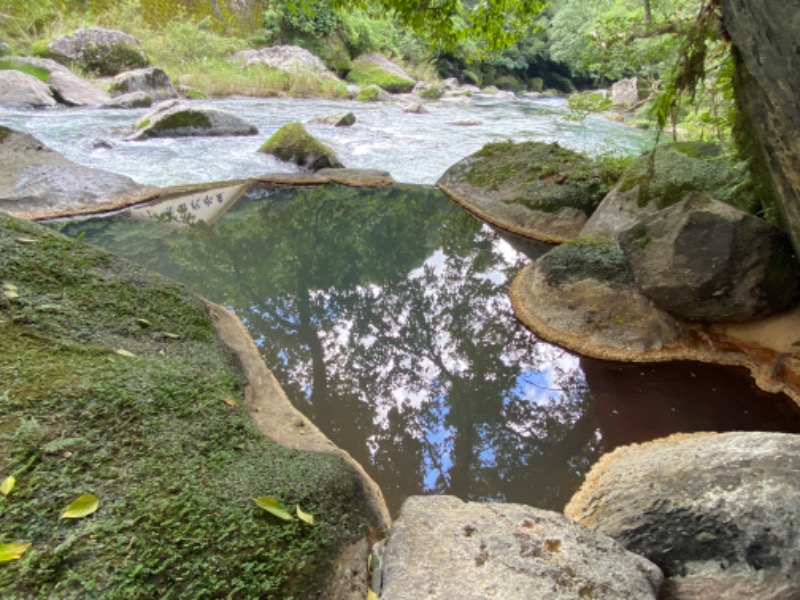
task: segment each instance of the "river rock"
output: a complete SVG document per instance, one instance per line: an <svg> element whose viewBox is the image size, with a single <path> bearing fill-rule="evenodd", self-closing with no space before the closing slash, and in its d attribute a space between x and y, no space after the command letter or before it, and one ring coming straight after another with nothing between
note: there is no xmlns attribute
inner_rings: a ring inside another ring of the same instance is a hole
<svg viewBox="0 0 800 600"><path fill-rule="evenodd" d="M638 446L626 446L602 457L589 473L584 484L565 509L565 514L599 533L611 536L630 550L650 559L664 571L665 579L660 598L668 600L742 600L788 600L800 597L800 436L780 433L737 432L720 434L680 434Z"/></svg>
<svg viewBox="0 0 800 600"><path fill-rule="evenodd" d="M246 50L236 53L233 58L247 67L261 64L292 75L309 74L318 77L338 79L325 65L321 59L305 49L297 46L281 45L257 50Z"/></svg>
<svg viewBox="0 0 800 600"><path fill-rule="evenodd" d="M373 84L370 84L361 89L356 96L356 100L364 102L384 102L392 100L391 95L378 86Z"/></svg>
<svg viewBox="0 0 800 600"><path fill-rule="evenodd" d="M633 107L639 100L638 93L638 82L636 77L619 80L614 83L611 88L610 99L613 106L625 108Z"/></svg>
<svg viewBox="0 0 800 600"><path fill-rule="evenodd" d="M736 162L723 152L718 145L702 142L683 142L657 146L654 157L648 152L636 159L628 168L611 191L601 202L580 233L581 237L598 238L604 236L614 236L634 225L639 218L675 204L691 191L710 193L716 198L751 213L757 212L761 206L760 200L753 191L750 183L747 165L743 162Z"/></svg>
<svg viewBox="0 0 800 600"><path fill-rule="evenodd" d="M106 76L115 75L123 71L146 66L149 63L141 44L135 37L121 31L98 28L87 28L52 40L48 47L48 56L66 65L75 64L86 71Z"/></svg>
<svg viewBox="0 0 800 600"><path fill-rule="evenodd" d="M103 108L118 109L150 108L154 102L151 95L143 91L137 91L131 93L113 97L103 104Z"/></svg>
<svg viewBox="0 0 800 600"><path fill-rule="evenodd" d="M50 88L47 84L33 76L16 70L0 70L0 105L15 107L31 107L38 108L55 106L57 103Z"/></svg>
<svg viewBox="0 0 800 600"><path fill-rule="evenodd" d="M399 66L378 54L372 53L370 54L362 55L353 61L352 69L347 76L347 81L363 87L373 84L390 93L403 93L410 92L417 83Z"/></svg>
<svg viewBox="0 0 800 600"><path fill-rule="evenodd" d="M800 111L797 106L800 95L800 63L797 59L800 25L797 3L780 0L763 0L757 3L746 0L725 0L722 5L725 28L732 40L735 66L733 83L737 102L742 116L737 122L742 141L753 149L753 157L759 165L766 188L773 192L783 224L790 233L796 251L800 256L800 134Z"/></svg>
<svg viewBox="0 0 800 600"><path fill-rule="evenodd" d="M425 114L430 113L421 102L412 102L403 106L402 110L406 113L413 114Z"/></svg>
<svg viewBox="0 0 800 600"><path fill-rule="evenodd" d="M380 571L379 597L384 600L483 600L487 598L510 600L592 598L596 600L642 600L656 598L662 575L652 563L629 552L605 536L596 536L559 514L518 504L466 503L452 496L416 496L406 500L385 544Z"/></svg>
<svg viewBox="0 0 800 600"><path fill-rule="evenodd" d="M447 89L452 89L450 88L445 88L442 83L418 82L414 87L412 91L422 98L430 100L436 100L442 97Z"/></svg>
<svg viewBox="0 0 800 600"><path fill-rule="evenodd" d="M114 97L130 94L136 92L146 92L153 100L157 102L178 97L178 93L169 77L161 68L149 67L123 72L114 77L109 87L110 92Z"/></svg>
<svg viewBox="0 0 800 600"><path fill-rule="evenodd" d="M108 94L90 82L83 79L74 74L70 69L51 59L24 57L14 57L8 60L24 65L29 65L42 70L49 75L48 84L51 89L56 100L61 103L72 106L99 106L105 103L109 98Z"/></svg>
<svg viewBox="0 0 800 600"><path fill-rule="evenodd" d="M355 116L351 111L324 116L315 117L312 121L320 123L330 125L337 127L348 127L353 125L357 121Z"/></svg>
<svg viewBox="0 0 800 600"><path fill-rule="evenodd" d="M211 107L187 103L175 100L169 100L159 104L146 114L136 121L133 127L139 131L129 138L137 140L158 137L226 136L239 136L256 135L258 131L257 127L231 112Z"/></svg>
<svg viewBox="0 0 800 600"><path fill-rule="evenodd" d="M284 125L259 148L259 152L273 155L281 160L303 166L313 171L329 168L342 168L343 165L332 149L319 141L308 133L300 122Z"/></svg>
<svg viewBox="0 0 800 600"><path fill-rule="evenodd" d="M140 185L128 177L76 164L43 144L32 136L0 126L0 164L4 165L0 172L0 210L25 218L40 218L59 214L80 212L85 209L109 202L113 203L116 198L135 196L153 188Z"/></svg>
<svg viewBox="0 0 800 600"><path fill-rule="evenodd" d="M562 242L577 237L589 217L614 183L617 173L605 165L559 145L536 142L514 143L513 142L489 143L480 151L464 159L446 171L436 185L446 194L482 218L505 229L547 242Z"/></svg>
<svg viewBox="0 0 800 600"><path fill-rule="evenodd" d="M634 353L646 360L647 354L683 342L682 329L674 318L658 308L637 288L625 256L615 242L595 243L565 244L552 250L521 271L514 281L510 292L513 306L519 319L542 337L594 357L616 359L618 354L627 357Z"/></svg>
<svg viewBox="0 0 800 600"><path fill-rule="evenodd" d="M660 308L682 320L704 322L746 321L785 311L795 303L800 292L800 267L794 255L790 241L782 231L763 220L743 212L704 194L691 193L679 203L642 219L619 236L619 242L630 263L637 286Z"/></svg>

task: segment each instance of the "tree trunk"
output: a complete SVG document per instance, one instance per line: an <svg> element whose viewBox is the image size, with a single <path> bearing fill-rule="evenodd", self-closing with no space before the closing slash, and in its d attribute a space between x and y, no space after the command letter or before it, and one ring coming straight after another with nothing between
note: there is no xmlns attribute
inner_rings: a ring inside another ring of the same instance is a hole
<svg viewBox="0 0 800 600"><path fill-rule="evenodd" d="M653 21L650 0L643 0L644 4L644 17L646 26L652 25Z"/></svg>

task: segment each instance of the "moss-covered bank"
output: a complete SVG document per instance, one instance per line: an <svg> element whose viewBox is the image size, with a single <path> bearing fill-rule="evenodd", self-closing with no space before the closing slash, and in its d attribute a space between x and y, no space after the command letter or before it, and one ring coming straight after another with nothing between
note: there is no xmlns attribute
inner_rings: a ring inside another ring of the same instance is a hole
<svg viewBox="0 0 800 600"><path fill-rule="evenodd" d="M217 339L202 302L182 287L85 244L0 214L0 417L0 480L14 474L18 484L7 498L0 496L0 543L29 542L33 544L21 560L0 565L0 596L5 598L40 597L143 598L225 597L310 598L319 587L318 582L337 546L363 535L356 475L337 457L284 449L259 433L241 406L243 381L227 348ZM279 521L253 504L252 497L269 495L316 515L316 526ZM100 497L99 512L81 521L58 520L65 505L85 492Z"/></svg>

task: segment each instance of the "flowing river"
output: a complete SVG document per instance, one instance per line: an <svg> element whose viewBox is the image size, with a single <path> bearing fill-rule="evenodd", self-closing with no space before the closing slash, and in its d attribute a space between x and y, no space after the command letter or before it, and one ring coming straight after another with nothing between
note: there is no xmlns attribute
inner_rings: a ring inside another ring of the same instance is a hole
<svg viewBox="0 0 800 600"><path fill-rule="evenodd" d="M206 297L230 307L242 319L293 403L338 444L360 461L381 486L393 512L407 496L420 493L451 493L463 498L518 502L560 510L598 456L621 444L644 441L676 432L749 429L800 432L800 409L788 398L759 391L745 371L690 363L631 365L585 359L538 339L515 319L506 291L514 274L548 248L488 227L429 186L403 185L377 190L333 186L296 188L264 185L253 187L213 224L184 226L131 219L124 214L56 224L65 233L95 243L186 283ZM113 141L113 148L94 149L91 142L133 122L134 112L81 110L0 113L1 123L28 131L77 162L119 172L158 185L236 178L292 169L254 151L266 137L284 123L351 109L359 121L350 129L311 124L308 130L333 147L348 167L388 169L399 182L432 184L447 167L491 141L505 139L554 141L589 153L638 151L650 141L646 133L597 118L574 122L560 100L502 100L486 97L471 105L433 104L428 115L406 115L397 104L365 105L333 101L230 99L213 102L257 123L262 133L255 138Z"/></svg>

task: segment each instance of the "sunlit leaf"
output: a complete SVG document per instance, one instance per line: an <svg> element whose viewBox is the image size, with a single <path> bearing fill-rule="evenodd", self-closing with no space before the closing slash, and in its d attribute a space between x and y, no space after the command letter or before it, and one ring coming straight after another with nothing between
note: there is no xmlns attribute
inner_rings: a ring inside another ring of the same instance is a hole
<svg viewBox="0 0 800 600"><path fill-rule="evenodd" d="M281 519L288 521L293 521L294 517L290 514L286 508L278 499L271 497L259 497L252 500L260 507Z"/></svg>
<svg viewBox="0 0 800 600"><path fill-rule="evenodd" d="M129 351L122 349L119 349L115 350L116 353L117 354L124 357L133 357L137 356L133 353Z"/></svg>
<svg viewBox="0 0 800 600"><path fill-rule="evenodd" d="M7 544L0 544L0 563L4 562L8 562L20 559L23 554L25 553L32 544L28 543L24 544L20 543L11 543Z"/></svg>
<svg viewBox="0 0 800 600"><path fill-rule="evenodd" d="M227 405L233 408L238 408L239 404L236 400L229 398L225 397L227 398L223 398L223 402Z"/></svg>
<svg viewBox="0 0 800 600"><path fill-rule="evenodd" d="M137 318L136 321L142 328L148 328L152 326L152 323L146 319L141 318Z"/></svg>
<svg viewBox="0 0 800 600"><path fill-rule="evenodd" d="M378 595L370 588L369 587L367 594L367 600L378 600Z"/></svg>
<svg viewBox="0 0 800 600"><path fill-rule="evenodd" d="M15 486L16 480L14 476L9 476L0 483L0 491L4 496L8 496Z"/></svg>
<svg viewBox="0 0 800 600"><path fill-rule="evenodd" d="M25 244L33 244L38 242L38 240L31 238L27 238L21 237L23 238L17 238L17 242Z"/></svg>
<svg viewBox="0 0 800 600"><path fill-rule="evenodd" d="M164 338L171 339L180 339L180 336L176 334L167 332L164 332L163 334Z"/></svg>
<svg viewBox="0 0 800 600"><path fill-rule="evenodd" d="M99 507L99 499L95 496L91 494L83 494L71 503L60 517L60 519L78 519L83 518L97 511Z"/></svg>
<svg viewBox="0 0 800 600"><path fill-rule="evenodd" d="M314 525L314 516L301 510L298 504L296 510L297 517L302 521L310 525Z"/></svg>

